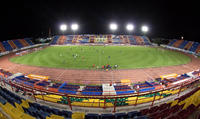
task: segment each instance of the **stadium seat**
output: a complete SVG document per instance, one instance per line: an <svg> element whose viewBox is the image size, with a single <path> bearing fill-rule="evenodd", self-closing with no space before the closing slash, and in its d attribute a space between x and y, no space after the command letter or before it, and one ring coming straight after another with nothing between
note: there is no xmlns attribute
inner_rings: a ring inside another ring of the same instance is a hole
<svg viewBox="0 0 200 119"><path fill-rule="evenodd" d="M136 116L132 119L150 119L146 116Z"/></svg>
<svg viewBox="0 0 200 119"><path fill-rule="evenodd" d="M115 116L112 114L101 114L101 119L115 119Z"/></svg>
<svg viewBox="0 0 200 119"><path fill-rule="evenodd" d="M125 119L129 116L125 113L116 113L115 115L115 119Z"/></svg>
<svg viewBox="0 0 200 119"><path fill-rule="evenodd" d="M130 118L134 118L136 116L141 116L141 113L137 111L131 111L133 112L128 112L128 117Z"/></svg>
<svg viewBox="0 0 200 119"><path fill-rule="evenodd" d="M90 113L86 115L85 118L88 119L100 119L100 116L98 114L94 114Z"/></svg>

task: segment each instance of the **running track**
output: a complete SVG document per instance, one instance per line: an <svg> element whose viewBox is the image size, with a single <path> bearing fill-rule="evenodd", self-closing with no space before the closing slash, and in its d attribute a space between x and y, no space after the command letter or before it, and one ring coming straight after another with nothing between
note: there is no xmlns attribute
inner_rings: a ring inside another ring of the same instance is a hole
<svg viewBox="0 0 200 119"><path fill-rule="evenodd" d="M187 55L191 58L191 62L188 63L188 64L176 66L171 66L155 68L136 69L128 70L116 70L105 72L107 71L87 70L77 70L67 69L53 68L49 68L30 66L12 63L8 59L15 56L15 54L10 54L0 58L0 68L7 70L13 73L22 73L26 75L31 74L50 76L50 79L61 81L64 81L72 83L93 84L98 84L114 82L118 82L122 79L130 79L133 83L141 81L149 80L157 78L161 75L169 74L171 73L175 73L180 74L192 71L200 68L200 59L196 58L192 55L186 54Z"/></svg>

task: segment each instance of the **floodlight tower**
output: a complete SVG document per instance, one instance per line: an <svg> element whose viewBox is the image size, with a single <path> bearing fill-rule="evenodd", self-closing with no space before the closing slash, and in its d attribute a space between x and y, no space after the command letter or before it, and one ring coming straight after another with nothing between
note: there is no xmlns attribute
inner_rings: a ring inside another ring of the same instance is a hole
<svg viewBox="0 0 200 119"><path fill-rule="evenodd" d="M61 29L63 36L64 34L64 33L67 29L67 25L66 24L62 24L61 26L60 24L60 31Z"/></svg>
<svg viewBox="0 0 200 119"><path fill-rule="evenodd" d="M141 27L141 29L143 33L144 34L145 34L149 31L149 27L145 25Z"/></svg>
<svg viewBox="0 0 200 119"><path fill-rule="evenodd" d="M127 23L126 28L129 33L133 31L134 29L134 25L132 24L128 24Z"/></svg>
<svg viewBox="0 0 200 119"><path fill-rule="evenodd" d="M118 25L115 23L111 23L109 26L109 27L112 32L112 33L118 29Z"/></svg>
<svg viewBox="0 0 200 119"><path fill-rule="evenodd" d="M79 25L77 24L73 24L72 23L71 28L75 35L75 32L79 29Z"/></svg>
<svg viewBox="0 0 200 119"><path fill-rule="evenodd" d="M181 40L185 39L183 38L185 37L181 36Z"/></svg>

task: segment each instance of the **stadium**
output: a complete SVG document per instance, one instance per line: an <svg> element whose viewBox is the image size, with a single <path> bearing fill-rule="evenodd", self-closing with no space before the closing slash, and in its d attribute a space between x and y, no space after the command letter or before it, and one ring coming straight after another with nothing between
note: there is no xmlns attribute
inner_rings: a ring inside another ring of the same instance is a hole
<svg viewBox="0 0 200 119"><path fill-rule="evenodd" d="M164 118L168 119L183 118L187 118L199 107L200 101L198 97L200 92L199 88L200 62L198 55L200 51L200 43L191 41L173 39L166 45L158 46L150 41L147 36L125 35L112 35L114 34L104 35L85 34L81 35L59 35L53 36L50 43L42 44L34 44L30 38L11 40L0 42L0 52L1 50L0 67L1 86L0 93L0 107L7 116L14 119L31 119L35 118L44 119L62 119L66 118L79 119L106 119L110 118L117 119L143 119L150 118L157 119Z"/></svg>
<svg viewBox="0 0 200 119"><path fill-rule="evenodd" d="M194 1L171 1L147 0L131 1L127 0L123 1L112 1L62 0L24 0L16 1L6 1L2 2L1 13L0 62L0 119L200 119L200 55L199 26L198 10L199 4Z"/></svg>

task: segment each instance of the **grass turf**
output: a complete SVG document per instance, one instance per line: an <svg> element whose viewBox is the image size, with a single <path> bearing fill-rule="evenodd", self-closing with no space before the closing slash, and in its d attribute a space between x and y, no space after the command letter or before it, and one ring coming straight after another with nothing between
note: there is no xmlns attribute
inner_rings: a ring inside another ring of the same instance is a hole
<svg viewBox="0 0 200 119"><path fill-rule="evenodd" d="M158 48L144 47L140 46L137 47L119 46L67 46L51 46L53 47L48 47L42 50L38 51L22 56L18 56L11 59L9 60L15 63L24 64L33 66L52 67L58 68L79 69L91 69L94 63L95 67L99 66L99 68L103 65L109 64L112 66L116 64L117 64L119 69L129 69L140 68L157 67L164 66L179 65L188 63L191 59L189 57L180 53L168 50L166 50Z"/></svg>

